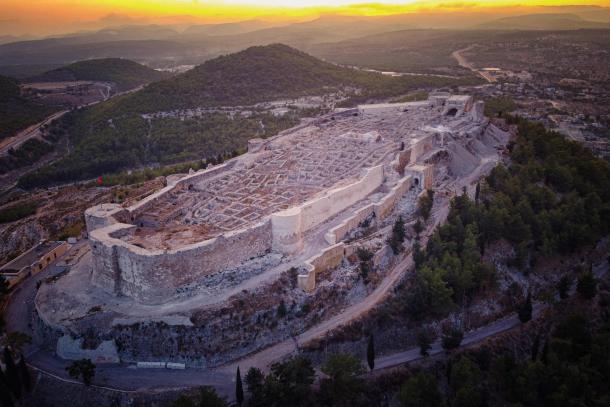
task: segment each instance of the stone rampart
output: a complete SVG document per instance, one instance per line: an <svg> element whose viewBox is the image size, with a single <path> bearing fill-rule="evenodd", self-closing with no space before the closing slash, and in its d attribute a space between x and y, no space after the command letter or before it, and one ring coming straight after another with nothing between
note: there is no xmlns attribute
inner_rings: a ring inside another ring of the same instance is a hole
<svg viewBox="0 0 610 407"><path fill-rule="evenodd" d="M125 295L144 303L152 304L163 302L175 294L177 288L201 278L219 272L225 268L236 266L249 258L261 256L269 250L272 239L269 219L244 229L228 232L220 236L173 250L149 250L134 245L121 239L125 234L131 233L135 226L126 224L115 224L93 231L90 236L94 262L93 283L117 295Z"/></svg>
<svg viewBox="0 0 610 407"><path fill-rule="evenodd" d="M310 258L304 264L304 272L298 275L298 287L309 293L314 290L316 285L316 275L324 271L332 269L340 265L345 255L345 243L338 243L323 250L317 255Z"/></svg>
<svg viewBox="0 0 610 407"><path fill-rule="evenodd" d="M337 226L329 230L324 239L330 244L335 244L340 241L351 231L358 227L366 219L373 214L380 220L385 218L393 209L396 204L409 189L412 184L412 176L406 176L401 179L378 203L371 204L357 210L355 214Z"/></svg>
<svg viewBox="0 0 610 407"><path fill-rule="evenodd" d="M321 196L306 202L300 206L288 209L271 215L271 219L273 239L273 248L285 253L294 253L302 248L302 234L315 227L366 197L382 185L384 178L383 166L379 165L365 170L364 176L354 183L327 191Z"/></svg>

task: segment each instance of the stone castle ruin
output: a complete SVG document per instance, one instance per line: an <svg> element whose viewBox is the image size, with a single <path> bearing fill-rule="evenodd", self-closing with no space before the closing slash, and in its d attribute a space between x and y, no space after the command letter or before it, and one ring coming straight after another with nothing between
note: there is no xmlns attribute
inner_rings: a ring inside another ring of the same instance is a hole
<svg viewBox="0 0 610 407"><path fill-rule="evenodd" d="M249 140L247 153L201 171L167 177L166 186L129 207L106 203L88 209L85 214L90 246L81 248L68 272L55 281L41 285L35 298L38 332L60 357L71 359L90 358L97 363L124 361L139 365L177 363L194 367L216 367L298 334L354 304L361 303L389 277L403 257L393 255L387 240L399 215L406 224L405 252L413 243L418 199L428 188L436 191L431 223L442 217L451 196L476 182L499 161L509 136L483 117L483 103L466 96L437 93L420 102L364 105L351 109L338 109L327 115L308 120L272 138ZM363 277L360 256L364 251L370 254L370 271Z"/></svg>
<svg viewBox="0 0 610 407"><path fill-rule="evenodd" d="M436 179L463 175L478 164L478 152L495 148L483 113L483 102L474 102L471 96L434 94L426 101L402 103L362 105L355 109L345 109L304 124L269 139L252 139L248 145L248 153L221 164L169 181L167 186L130 207L108 204L91 207L85 214L92 252L92 284L110 294L131 299L141 304L159 304L171 300L181 288L270 253L279 253L287 259L298 259L298 286L305 291L315 290L317 273L340 262L349 252L341 240L366 218L382 219L392 212L396 204L408 191L432 188Z"/></svg>

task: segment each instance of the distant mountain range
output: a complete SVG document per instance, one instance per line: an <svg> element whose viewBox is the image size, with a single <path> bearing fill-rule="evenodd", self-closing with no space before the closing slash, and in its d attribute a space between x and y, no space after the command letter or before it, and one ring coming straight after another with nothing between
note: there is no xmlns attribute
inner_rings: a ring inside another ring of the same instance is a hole
<svg viewBox="0 0 610 407"><path fill-rule="evenodd" d="M44 73L26 79L24 82L52 82L88 80L114 83L118 91L122 91L134 88L141 85L166 78L168 74L160 72L137 63L126 59L112 58L102 59L82 61L48 71Z"/></svg>
<svg viewBox="0 0 610 407"><path fill-rule="evenodd" d="M505 30L564 30L587 29L606 29L610 28L610 22L588 21L575 14L560 13L558 14L535 14L502 18L476 26L474 27L480 29Z"/></svg>
<svg viewBox="0 0 610 407"><path fill-rule="evenodd" d="M20 41L16 38L0 38L0 65L64 64L86 59L115 58L126 58L156 66L169 66L185 64L197 64L220 55L238 51L254 45L267 45L273 43L284 43L308 52L313 52L324 44L330 44L407 30L460 30L459 35L466 30L562 30L610 28L610 9L590 7L548 7L549 13L539 13L520 16L467 11L452 13L419 13L373 17L326 15L311 21L281 24L276 22L253 20L220 24L205 24L193 25L183 30L163 25L127 25L36 40Z"/></svg>

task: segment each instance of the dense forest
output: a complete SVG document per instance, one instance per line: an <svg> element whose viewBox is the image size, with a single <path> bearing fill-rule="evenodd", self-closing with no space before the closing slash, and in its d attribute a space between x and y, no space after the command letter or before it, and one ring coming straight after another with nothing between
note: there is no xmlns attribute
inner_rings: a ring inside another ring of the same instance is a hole
<svg viewBox="0 0 610 407"><path fill-rule="evenodd" d="M417 268L414 286L403 292L398 298L399 308L415 319L440 318L460 306L468 305L475 295L495 287L495 271L493 266L481 261L487 247L500 239L509 242L515 251L510 263L526 275L541 261L557 255L570 255L581 248L592 245L610 232L610 163L595 157L589 150L555 132L546 130L542 125L521 119L509 119L519 127L519 137L509 146L511 159L510 166L500 165L494 168L488 177L478 186L474 201L464 194L453 199L447 222L436 230L424 250L417 241L414 246L414 258Z"/></svg>
<svg viewBox="0 0 610 407"><path fill-rule="evenodd" d="M53 112L53 108L35 102L22 96L17 81L0 75L0 139L11 136L16 132L40 121Z"/></svg>
<svg viewBox="0 0 610 407"><path fill-rule="evenodd" d="M295 109L280 118L251 107L253 114L247 117L217 113L182 119L168 117L164 118L144 119L143 114L147 113L197 107L239 106L256 104L260 102L311 95L323 95L340 91L346 92L351 96L344 104L351 105L374 98L402 95L414 89L429 86L453 85L477 80L417 76L396 78L337 66L317 59L285 45L276 44L262 47L253 47L238 53L213 59L183 74L151 84L134 93L117 97L105 102L67 114L49 129L49 141L67 137L71 146L70 153L62 159L22 178L20 187L29 188L71 181L87 179L138 167L164 165L213 157L245 148L248 138L271 136L298 123L299 117L313 113Z"/></svg>
<svg viewBox="0 0 610 407"><path fill-rule="evenodd" d="M107 58L81 61L62 67L51 70L41 74L28 78L25 82L51 82L74 81L91 81L112 82L117 86L117 90L122 91L134 88L140 85L166 78L167 74L150 68L130 60L117 58Z"/></svg>

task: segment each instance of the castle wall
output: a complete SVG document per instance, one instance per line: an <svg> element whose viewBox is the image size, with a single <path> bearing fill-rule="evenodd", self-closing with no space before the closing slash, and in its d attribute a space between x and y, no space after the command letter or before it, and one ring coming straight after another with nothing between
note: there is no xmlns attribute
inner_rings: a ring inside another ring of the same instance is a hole
<svg viewBox="0 0 610 407"><path fill-rule="evenodd" d="M226 233L220 236L175 250L148 250L133 245L120 239L121 235L128 233L135 227L131 225L117 224L92 232L91 239L95 272L93 276L93 283L118 295L125 295L144 303L153 304L165 301L175 293L177 288L206 276L214 274L228 267L233 267L250 258L261 256L271 248L271 223L267 220L249 228Z"/></svg>
<svg viewBox="0 0 610 407"><path fill-rule="evenodd" d="M273 248L286 253L295 253L303 247L302 234L307 231L319 225L333 216L364 198L380 187L384 180L383 165L366 169L365 175L359 180L351 184L328 191L322 196L309 201L298 207L288 209L271 215L271 220L273 240Z"/></svg>

